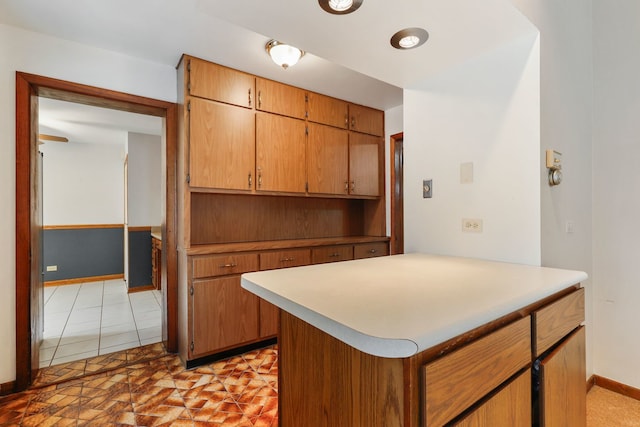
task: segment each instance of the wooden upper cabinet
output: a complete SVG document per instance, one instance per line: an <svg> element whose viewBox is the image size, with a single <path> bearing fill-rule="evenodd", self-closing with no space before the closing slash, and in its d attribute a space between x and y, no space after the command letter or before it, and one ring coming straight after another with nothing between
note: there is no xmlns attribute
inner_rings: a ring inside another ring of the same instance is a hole
<svg viewBox="0 0 640 427"><path fill-rule="evenodd" d="M251 75L215 64L195 58L190 58L188 67L189 71L189 94L193 96L209 99L253 109L255 101L255 77Z"/></svg>
<svg viewBox="0 0 640 427"><path fill-rule="evenodd" d="M254 171L255 157L255 120L253 111L213 102L192 97L190 101L189 123L190 129L189 162L190 186L195 187L242 190L251 190L255 175Z"/></svg>
<svg viewBox="0 0 640 427"><path fill-rule="evenodd" d="M382 157L381 152L382 142L381 138L364 134L352 133L349 136L349 187L351 195L372 196L380 196L380 161Z"/></svg>
<svg viewBox="0 0 640 427"><path fill-rule="evenodd" d="M306 119L306 93L304 90L291 86L261 78L256 78L257 102L256 107L258 110L286 116L301 119Z"/></svg>
<svg viewBox="0 0 640 427"><path fill-rule="evenodd" d="M377 136L384 136L384 114L382 111L354 104L349 104L349 120L350 130Z"/></svg>
<svg viewBox="0 0 640 427"><path fill-rule="evenodd" d="M308 116L308 120L317 123L319 123L344 129L348 129L349 120L348 103L338 99L314 93L309 93L307 106Z"/></svg>
<svg viewBox="0 0 640 427"><path fill-rule="evenodd" d="M309 123L308 128L307 153L307 169L308 193L335 194L347 195L349 191L348 175L349 136L347 131L319 124Z"/></svg>
<svg viewBox="0 0 640 427"><path fill-rule="evenodd" d="M257 177L256 190L261 191L304 193L306 181L305 122L300 120L271 114L260 113L256 115L256 171Z"/></svg>

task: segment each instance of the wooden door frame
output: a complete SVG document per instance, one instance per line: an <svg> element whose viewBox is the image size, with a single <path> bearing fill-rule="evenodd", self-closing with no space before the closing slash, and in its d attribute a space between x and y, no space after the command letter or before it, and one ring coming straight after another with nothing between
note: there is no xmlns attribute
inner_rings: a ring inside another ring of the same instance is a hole
<svg viewBox="0 0 640 427"><path fill-rule="evenodd" d="M55 99L161 117L164 123L165 152L166 166L163 174L166 181L165 208L163 228L163 249L172 248L172 250L163 250L163 289L165 301L163 308L163 338L168 352L176 352L178 340L177 313L177 282L176 217L177 189L176 184L178 106L173 103L21 72L16 72L16 274L16 378L14 390L26 390L38 369L31 366L32 354L32 318L38 314L31 311L31 297L32 283L41 273L36 257L31 256L32 252L41 250L32 246L33 236L40 231L33 220L34 195L31 188L38 177L34 159L37 152L37 101L40 96Z"/></svg>
<svg viewBox="0 0 640 427"><path fill-rule="evenodd" d="M404 253L404 229L398 230L395 224L395 220L398 213L395 198L395 192L394 190L397 177L397 173L395 165L395 156L396 144L403 144L403 132L391 135L390 140L390 218L391 216L390 223L391 232L390 241L390 254L399 254ZM397 235L402 236L402 244L399 249L396 245L396 239Z"/></svg>

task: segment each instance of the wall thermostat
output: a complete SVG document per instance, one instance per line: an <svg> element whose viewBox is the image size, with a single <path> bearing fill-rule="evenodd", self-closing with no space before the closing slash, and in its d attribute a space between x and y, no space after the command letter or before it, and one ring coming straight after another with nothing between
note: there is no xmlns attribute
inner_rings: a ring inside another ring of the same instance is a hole
<svg viewBox="0 0 640 427"><path fill-rule="evenodd" d="M546 167L549 169L548 174L549 185L552 186L559 185L562 181L562 168L561 161L562 155L561 153L551 149L547 149L546 152Z"/></svg>

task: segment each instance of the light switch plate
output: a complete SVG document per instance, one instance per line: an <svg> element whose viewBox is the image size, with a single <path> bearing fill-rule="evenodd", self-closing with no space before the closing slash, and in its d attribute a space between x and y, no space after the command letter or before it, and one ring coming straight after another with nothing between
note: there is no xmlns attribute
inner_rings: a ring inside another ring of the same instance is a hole
<svg viewBox="0 0 640 427"><path fill-rule="evenodd" d="M428 180L423 180L423 198L432 198L432 180L430 179Z"/></svg>

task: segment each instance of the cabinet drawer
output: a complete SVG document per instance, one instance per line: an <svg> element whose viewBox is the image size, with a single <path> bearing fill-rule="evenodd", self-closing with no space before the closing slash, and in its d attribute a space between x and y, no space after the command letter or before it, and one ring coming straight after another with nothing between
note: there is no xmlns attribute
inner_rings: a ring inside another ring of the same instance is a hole
<svg viewBox="0 0 640 427"><path fill-rule="evenodd" d="M311 256L313 264L317 264L349 260L353 260L353 246L349 245L342 246L331 246L312 249Z"/></svg>
<svg viewBox="0 0 640 427"><path fill-rule="evenodd" d="M306 265L310 264L311 260L310 249L301 249L299 250L292 250L260 253L260 270L267 270Z"/></svg>
<svg viewBox="0 0 640 427"><path fill-rule="evenodd" d="M258 254L243 254L241 255L224 255L193 257L193 278L201 278L244 273L258 270Z"/></svg>
<svg viewBox="0 0 640 427"><path fill-rule="evenodd" d="M531 329L530 317L526 317L498 330L451 353L423 366L424 389L425 393L421 402L424 411L426 426L439 426L448 422L485 396L531 362Z"/></svg>
<svg viewBox="0 0 640 427"><path fill-rule="evenodd" d="M378 242L374 243L354 245L354 258L357 259L368 258L388 255L388 244L383 242Z"/></svg>
<svg viewBox="0 0 640 427"><path fill-rule="evenodd" d="M534 333L534 337L533 344L536 358L550 348L582 323L585 318L584 288L580 288L574 292L547 306L533 313L532 317Z"/></svg>

